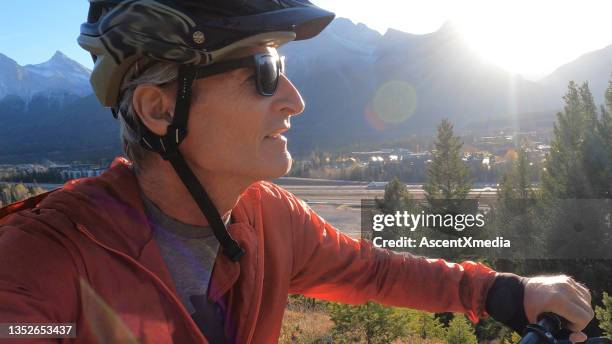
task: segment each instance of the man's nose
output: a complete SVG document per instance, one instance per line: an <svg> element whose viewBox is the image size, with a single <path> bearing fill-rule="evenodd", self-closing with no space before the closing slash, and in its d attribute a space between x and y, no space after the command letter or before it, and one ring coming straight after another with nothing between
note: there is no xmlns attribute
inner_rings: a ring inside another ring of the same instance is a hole
<svg viewBox="0 0 612 344"><path fill-rule="evenodd" d="M303 112L305 108L305 104L298 90L284 74L281 74L278 81L277 94L278 99L275 106L279 112L287 116L292 116L297 115Z"/></svg>

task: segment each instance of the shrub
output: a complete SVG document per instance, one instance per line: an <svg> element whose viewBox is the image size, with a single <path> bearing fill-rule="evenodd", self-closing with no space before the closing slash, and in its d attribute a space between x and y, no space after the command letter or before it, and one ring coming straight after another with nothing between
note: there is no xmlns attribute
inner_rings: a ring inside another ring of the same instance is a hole
<svg viewBox="0 0 612 344"><path fill-rule="evenodd" d="M596 316L599 322L599 326L603 331L606 336L612 336L612 297L606 292L604 292L602 297L603 307L597 306L595 310Z"/></svg>
<svg viewBox="0 0 612 344"><path fill-rule="evenodd" d="M334 343L342 343L365 342L369 344L386 343L390 343L401 337L406 336L408 320L405 313L401 310L383 306L373 302L369 302L363 305L357 306L333 303L329 307L333 323L334 321L333 333Z"/></svg>
<svg viewBox="0 0 612 344"><path fill-rule="evenodd" d="M447 331L447 344L478 344L478 342L472 326L468 322L464 315L455 315L449 324Z"/></svg>

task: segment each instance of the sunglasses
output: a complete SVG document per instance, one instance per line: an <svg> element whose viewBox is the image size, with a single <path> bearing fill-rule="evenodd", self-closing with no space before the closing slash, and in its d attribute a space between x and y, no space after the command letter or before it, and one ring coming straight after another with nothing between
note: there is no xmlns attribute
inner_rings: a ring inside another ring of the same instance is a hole
<svg viewBox="0 0 612 344"><path fill-rule="evenodd" d="M279 56L275 54L267 53L260 53L243 58L221 62L208 66L204 66L197 69L196 74L196 79L202 78L222 73L241 68L255 68L255 72L256 86L258 93L264 96L273 96L277 88L280 75L285 73L285 69L284 56Z"/></svg>

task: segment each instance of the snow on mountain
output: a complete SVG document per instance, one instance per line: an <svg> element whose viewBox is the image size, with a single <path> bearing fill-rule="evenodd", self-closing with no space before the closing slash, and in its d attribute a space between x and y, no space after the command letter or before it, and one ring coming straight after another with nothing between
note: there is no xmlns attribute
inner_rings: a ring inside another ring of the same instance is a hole
<svg viewBox="0 0 612 344"><path fill-rule="evenodd" d="M84 96L92 93L91 87L89 83L89 76L91 71L69 58L58 50L48 61L38 64L22 66L13 60L4 55L0 54L0 100L8 95L16 95L28 101L35 95L41 93L50 96L75 95Z"/></svg>
<svg viewBox="0 0 612 344"><path fill-rule="evenodd" d="M16 79L21 77L23 73L20 66L15 61L4 55L0 53L0 98L9 93L10 93L10 88L12 84L10 79L5 75L14 75Z"/></svg>
<svg viewBox="0 0 612 344"><path fill-rule="evenodd" d="M43 63L34 65L26 65L25 68L44 77L50 78L63 76L69 79L78 79L88 81L91 71L69 58L60 51L56 51L56 52L51 59Z"/></svg>

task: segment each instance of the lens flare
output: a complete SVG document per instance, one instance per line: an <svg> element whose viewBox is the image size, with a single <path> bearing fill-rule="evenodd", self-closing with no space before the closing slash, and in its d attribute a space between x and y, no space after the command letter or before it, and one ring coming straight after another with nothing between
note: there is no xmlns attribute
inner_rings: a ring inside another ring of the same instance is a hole
<svg viewBox="0 0 612 344"><path fill-rule="evenodd" d="M372 109L375 115L385 124L395 124L403 122L410 118L415 113L417 106L417 96L415 87L405 81L393 80L386 83L379 87L374 97L372 104Z"/></svg>
<svg viewBox="0 0 612 344"><path fill-rule="evenodd" d="M364 117L370 126L378 131L383 131L385 128L385 124L373 110L371 105L367 105L365 109L364 110Z"/></svg>
<svg viewBox="0 0 612 344"><path fill-rule="evenodd" d="M138 340L121 318L98 294L89 283L80 277L81 297L81 301L83 305L83 310L90 329L98 339L98 343L124 343L137 344Z"/></svg>

